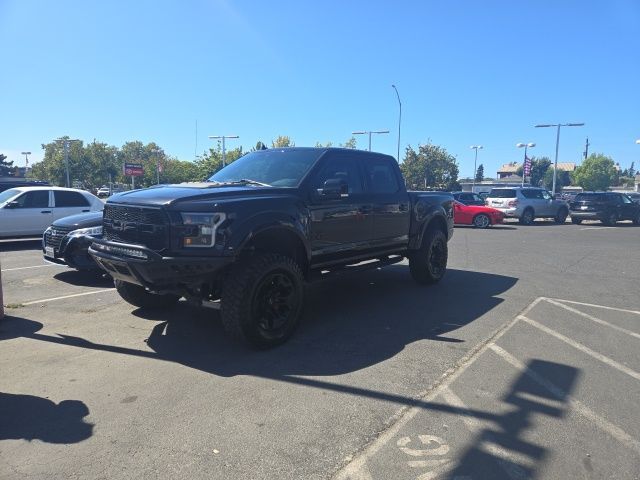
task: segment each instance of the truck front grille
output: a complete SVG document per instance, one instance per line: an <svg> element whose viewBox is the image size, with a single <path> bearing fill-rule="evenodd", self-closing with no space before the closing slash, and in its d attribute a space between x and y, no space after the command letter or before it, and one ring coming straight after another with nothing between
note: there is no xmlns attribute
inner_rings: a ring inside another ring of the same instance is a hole
<svg viewBox="0 0 640 480"><path fill-rule="evenodd" d="M156 251L161 251L167 248L169 240L168 220L164 212L158 208L124 206L107 204L104 209L103 220L103 238L117 242L141 245Z"/></svg>

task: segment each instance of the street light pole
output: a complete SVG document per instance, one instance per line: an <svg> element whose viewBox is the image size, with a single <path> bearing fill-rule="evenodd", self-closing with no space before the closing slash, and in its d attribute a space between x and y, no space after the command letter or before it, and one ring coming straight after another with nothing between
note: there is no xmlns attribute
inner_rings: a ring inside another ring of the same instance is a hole
<svg viewBox="0 0 640 480"><path fill-rule="evenodd" d="M535 128L540 128L557 127L557 132L555 154L554 168L553 175L552 194L555 198L556 191L557 169L559 147L560 131L561 127L566 126L575 127L584 126L584 123L568 123L562 124L543 124L535 125Z"/></svg>
<svg viewBox="0 0 640 480"><path fill-rule="evenodd" d="M352 135L368 135L368 151L371 151L371 138L372 134L385 134L389 133L389 130L386 130L382 131L356 131L352 132Z"/></svg>
<svg viewBox="0 0 640 480"><path fill-rule="evenodd" d="M483 149L483 145L473 145L469 147L471 148L469 149L474 149L475 151L474 168L472 186L472 190L473 192L473 187L475 187L477 171L477 161L478 151L479 149Z"/></svg>
<svg viewBox="0 0 640 480"><path fill-rule="evenodd" d="M63 143L63 148L65 165L66 175L66 187L69 188L70 186L69 161L69 146L71 142L81 142L77 139L62 139L60 138L55 141Z"/></svg>
<svg viewBox="0 0 640 480"><path fill-rule="evenodd" d="M402 108L402 104L399 95L398 91L394 83L392 86L396 93L399 106L399 111L398 130L397 151L397 160L399 164L400 159L399 154L400 156L400 148L401 128Z"/></svg>
<svg viewBox="0 0 640 480"><path fill-rule="evenodd" d="M221 139L222 141L222 163L223 169L226 165L226 147L225 140L228 139L237 139L240 137L237 135L223 135L221 136L210 136L207 138L212 139Z"/></svg>
<svg viewBox="0 0 640 480"><path fill-rule="evenodd" d="M524 186L525 174L525 170L524 170L527 158L527 149L535 147L537 145L534 143L519 143L515 146L519 148L525 147L523 166L523 169L522 182L521 186Z"/></svg>
<svg viewBox="0 0 640 480"><path fill-rule="evenodd" d="M21 152L22 155L25 155L25 174L28 167L28 155L32 154L30 153L32 152Z"/></svg>

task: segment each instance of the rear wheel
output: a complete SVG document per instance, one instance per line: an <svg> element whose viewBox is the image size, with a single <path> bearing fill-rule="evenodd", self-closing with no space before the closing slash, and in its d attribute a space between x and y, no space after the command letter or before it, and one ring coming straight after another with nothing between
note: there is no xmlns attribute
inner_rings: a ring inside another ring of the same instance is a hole
<svg viewBox="0 0 640 480"><path fill-rule="evenodd" d="M602 223L609 226L615 226L618 220L618 217L616 212L610 212L602 219Z"/></svg>
<svg viewBox="0 0 640 480"><path fill-rule="evenodd" d="M232 336L256 348L268 348L283 343L292 335L298 325L302 315L304 295L304 278L299 266L293 259L279 254L255 254L241 261L235 266L224 283L221 300L221 317L224 329Z"/></svg>
<svg viewBox="0 0 640 480"><path fill-rule="evenodd" d="M557 224L564 224L566 221L568 214L568 210L565 208L561 208L554 219Z"/></svg>
<svg viewBox="0 0 640 480"><path fill-rule="evenodd" d="M477 228L486 228L490 226L491 224L490 218L485 214L479 214L473 218L473 226Z"/></svg>
<svg viewBox="0 0 640 480"><path fill-rule="evenodd" d="M581 224L583 220L579 218L573 218L573 216L571 220L573 224L579 225Z"/></svg>
<svg viewBox="0 0 640 480"><path fill-rule="evenodd" d="M520 223L524 225L530 225L534 222L535 216L534 212L532 208L528 208L526 209L525 209L522 215L519 220Z"/></svg>
<svg viewBox="0 0 640 480"><path fill-rule="evenodd" d="M416 251L409 256L409 262L410 272L413 278L417 283L424 284L433 284L439 282L443 277L446 272L448 257L448 250L447 239L444 233L438 228L432 228L426 232L420 249Z"/></svg>
<svg viewBox="0 0 640 480"><path fill-rule="evenodd" d="M171 307L177 303L181 297L177 295L167 294L156 294L148 292L144 287L119 280L115 280L115 287L120 296L127 302L139 308L156 309Z"/></svg>

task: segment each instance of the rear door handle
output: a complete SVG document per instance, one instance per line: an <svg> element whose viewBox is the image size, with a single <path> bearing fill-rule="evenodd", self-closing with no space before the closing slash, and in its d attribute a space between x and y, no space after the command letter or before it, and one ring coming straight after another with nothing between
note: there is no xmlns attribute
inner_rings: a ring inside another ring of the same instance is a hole
<svg viewBox="0 0 640 480"><path fill-rule="evenodd" d="M44 210L40 212L43 214L47 214L52 213L51 210Z"/></svg>

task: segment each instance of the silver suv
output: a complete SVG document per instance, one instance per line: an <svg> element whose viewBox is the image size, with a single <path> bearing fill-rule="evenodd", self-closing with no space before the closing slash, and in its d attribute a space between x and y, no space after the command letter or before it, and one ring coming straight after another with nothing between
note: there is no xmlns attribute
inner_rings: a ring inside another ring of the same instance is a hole
<svg viewBox="0 0 640 480"><path fill-rule="evenodd" d="M540 188L524 187L511 187L507 188L493 188L486 199L486 205L504 212L505 217L519 218L520 223L527 225L532 224L535 218L552 218L559 224L565 223L569 210L568 205L565 201L553 199L552 195L546 190Z"/></svg>

